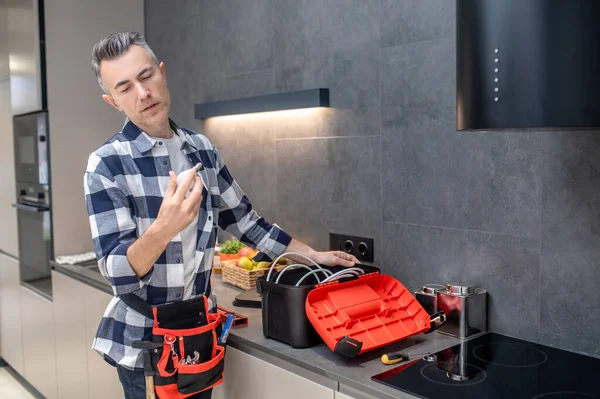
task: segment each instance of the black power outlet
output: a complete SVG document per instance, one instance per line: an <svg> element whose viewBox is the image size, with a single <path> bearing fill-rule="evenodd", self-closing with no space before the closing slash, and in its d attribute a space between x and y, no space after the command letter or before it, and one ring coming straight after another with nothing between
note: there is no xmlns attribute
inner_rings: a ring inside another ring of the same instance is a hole
<svg viewBox="0 0 600 399"><path fill-rule="evenodd" d="M329 238L329 246L330 250L340 250L354 255L361 262L373 262L374 258L374 240L371 238L366 238L341 234L330 233Z"/></svg>

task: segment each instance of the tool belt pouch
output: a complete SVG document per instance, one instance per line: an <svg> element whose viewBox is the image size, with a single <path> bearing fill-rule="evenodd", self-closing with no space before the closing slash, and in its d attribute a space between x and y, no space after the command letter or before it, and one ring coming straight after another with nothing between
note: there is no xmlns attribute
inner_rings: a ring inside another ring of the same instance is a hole
<svg viewBox="0 0 600 399"><path fill-rule="evenodd" d="M156 349L151 351L152 366L155 371L154 381L156 396L161 399L182 399L207 390L221 384L224 378L224 366L225 346L219 343L218 338L221 332L221 320L219 315L208 311L208 300L204 295L190 300L152 307L152 314L154 321L152 332L152 340Z"/></svg>

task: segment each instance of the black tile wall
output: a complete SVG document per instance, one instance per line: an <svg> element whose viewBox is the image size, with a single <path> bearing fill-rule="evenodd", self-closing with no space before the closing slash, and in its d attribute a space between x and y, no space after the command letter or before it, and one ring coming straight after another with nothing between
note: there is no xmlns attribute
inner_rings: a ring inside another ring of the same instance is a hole
<svg viewBox="0 0 600 399"><path fill-rule="evenodd" d="M198 130L214 141L241 187L246 191L258 213L318 250L326 250L330 231L375 238L375 263L414 291L422 284L454 281L479 284L489 291L489 326L493 331L600 357L596 338L596 309L600 303L600 263L600 132L456 132L455 127L455 5L449 0L286 0L178 1L176 8L160 0L146 0L146 30L149 43L166 66L172 98L172 117L182 125ZM192 118L195 103L317 87L329 87L332 107L327 109L219 118L202 122Z"/></svg>

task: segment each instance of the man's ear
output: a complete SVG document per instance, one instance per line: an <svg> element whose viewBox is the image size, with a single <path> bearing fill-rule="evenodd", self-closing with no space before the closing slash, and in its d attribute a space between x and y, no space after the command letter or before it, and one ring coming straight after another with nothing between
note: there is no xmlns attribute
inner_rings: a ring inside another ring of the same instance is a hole
<svg viewBox="0 0 600 399"><path fill-rule="evenodd" d="M159 67L162 73L163 77L163 78L166 84L166 67L163 61L159 65Z"/></svg>
<svg viewBox="0 0 600 399"><path fill-rule="evenodd" d="M106 94L102 95L102 97L105 102L109 104L115 108L119 111L122 111L121 107L116 104L115 100L109 95Z"/></svg>

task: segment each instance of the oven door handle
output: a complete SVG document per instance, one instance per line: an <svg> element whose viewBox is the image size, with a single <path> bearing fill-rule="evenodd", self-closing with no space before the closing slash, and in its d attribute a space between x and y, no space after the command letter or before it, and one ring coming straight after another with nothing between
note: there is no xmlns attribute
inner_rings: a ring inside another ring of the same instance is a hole
<svg viewBox="0 0 600 399"><path fill-rule="evenodd" d="M45 212L50 210L50 208L41 206L28 205L17 203L12 204L13 207L19 209L17 210L22 210L30 212L37 213Z"/></svg>

